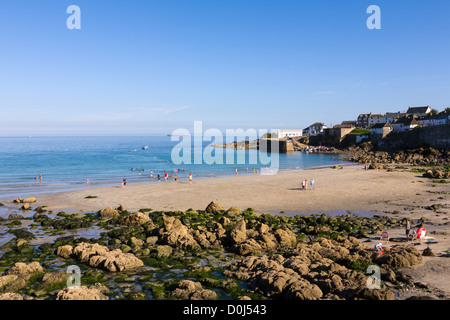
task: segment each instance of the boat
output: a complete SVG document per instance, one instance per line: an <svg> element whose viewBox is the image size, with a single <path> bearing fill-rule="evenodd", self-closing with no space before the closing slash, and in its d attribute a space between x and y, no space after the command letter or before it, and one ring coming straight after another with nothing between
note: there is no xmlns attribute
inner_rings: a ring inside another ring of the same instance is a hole
<svg viewBox="0 0 450 320"><path fill-rule="evenodd" d="M147 146L143 146L142 149L143 150L149 149L149 146L145 145Z"/></svg>

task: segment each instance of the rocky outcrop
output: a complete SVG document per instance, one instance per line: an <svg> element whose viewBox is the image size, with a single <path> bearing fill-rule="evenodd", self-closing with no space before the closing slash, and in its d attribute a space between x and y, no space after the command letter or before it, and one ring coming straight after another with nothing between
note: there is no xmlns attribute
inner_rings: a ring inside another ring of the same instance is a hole
<svg viewBox="0 0 450 320"><path fill-rule="evenodd" d="M225 210L223 206L223 205L220 204L213 201L206 207L205 211L208 213L216 214L220 212Z"/></svg>
<svg viewBox="0 0 450 320"><path fill-rule="evenodd" d="M15 293L5 293L0 295L0 300L24 300L22 295Z"/></svg>
<svg viewBox="0 0 450 320"><path fill-rule="evenodd" d="M390 249L386 247L384 255L377 251L367 248L354 238L341 238L337 240L322 239L312 244L301 243L288 251L283 255L279 254L258 256L248 256L230 264L224 274L247 282L248 288L268 297L286 299L308 300L325 299L365 299L390 300L394 298L393 294L386 286L379 289L367 289L367 267L372 264L380 266L383 270L382 277L385 281L396 282L396 276L392 269L407 267L420 263L422 259L420 252L411 246L395 246Z"/></svg>
<svg viewBox="0 0 450 320"><path fill-rule="evenodd" d="M178 284L176 288L170 293L171 296L178 299L189 300L213 300L218 299L217 293L211 290L203 289L201 283L188 280L181 280Z"/></svg>
<svg viewBox="0 0 450 320"><path fill-rule="evenodd" d="M426 165L430 164L439 165L448 165L450 161L450 151L441 151L431 148L422 148L407 150L383 151L378 150L370 143L365 143L349 147L347 151L350 155L346 160L354 162L380 164L386 164L393 163L415 165Z"/></svg>
<svg viewBox="0 0 450 320"><path fill-rule="evenodd" d="M106 287L97 284L90 287L82 286L78 288L66 288L58 292L56 296L56 300L108 300L109 298L103 293L107 291Z"/></svg>
<svg viewBox="0 0 450 320"><path fill-rule="evenodd" d="M446 179L450 178L450 172L439 169L429 169L431 170L427 170L424 174L423 172L423 177L431 178L436 179Z"/></svg>
<svg viewBox="0 0 450 320"><path fill-rule="evenodd" d="M160 242L165 244L178 247L182 249L196 249L200 247L195 239L186 226L182 224L182 222L174 217L168 216L163 215L164 226L160 233Z"/></svg>
<svg viewBox="0 0 450 320"><path fill-rule="evenodd" d="M118 210L116 209L114 209L110 206L108 206L108 207L99 211L98 213L101 218L108 219L112 218L117 217L120 215Z"/></svg>
<svg viewBox="0 0 450 320"><path fill-rule="evenodd" d="M131 253L123 253L121 249L110 250L106 247L98 244L91 244L83 242L74 247L68 245L66 246L58 247L56 253L61 256L74 258L93 267L104 269L111 272L124 271L131 270L143 266L143 262Z"/></svg>
<svg viewBox="0 0 450 320"><path fill-rule="evenodd" d="M140 212L135 212L130 215L125 217L121 222L121 224L129 226L135 226L147 223L147 222L151 222L151 220L147 214Z"/></svg>

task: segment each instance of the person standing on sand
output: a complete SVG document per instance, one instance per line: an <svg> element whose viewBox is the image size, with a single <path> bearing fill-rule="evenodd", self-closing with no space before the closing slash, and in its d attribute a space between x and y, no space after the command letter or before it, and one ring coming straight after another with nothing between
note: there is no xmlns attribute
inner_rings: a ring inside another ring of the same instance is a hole
<svg viewBox="0 0 450 320"><path fill-rule="evenodd" d="M410 222L408 218L405 218L405 227L406 241L409 241L411 228Z"/></svg>
<svg viewBox="0 0 450 320"><path fill-rule="evenodd" d="M168 181L168 174L166 171L165 176L165 181Z"/></svg>
<svg viewBox="0 0 450 320"><path fill-rule="evenodd" d="M175 173L174 177L174 181L177 181L177 175Z"/></svg>
<svg viewBox="0 0 450 320"><path fill-rule="evenodd" d="M158 177L158 182L162 181L161 180L161 177L159 173L157 177Z"/></svg>
<svg viewBox="0 0 450 320"><path fill-rule="evenodd" d="M192 183L192 174L190 171L189 176L189 182Z"/></svg>
<svg viewBox="0 0 450 320"><path fill-rule="evenodd" d="M314 190L314 179L310 179L311 190Z"/></svg>
<svg viewBox="0 0 450 320"><path fill-rule="evenodd" d="M302 180L302 190L305 190L305 180Z"/></svg>
<svg viewBox="0 0 450 320"><path fill-rule="evenodd" d="M123 178L122 187L126 187L126 182L127 184L126 178Z"/></svg>
<svg viewBox="0 0 450 320"><path fill-rule="evenodd" d="M308 187L308 183L306 179L305 180L305 189L306 191Z"/></svg>

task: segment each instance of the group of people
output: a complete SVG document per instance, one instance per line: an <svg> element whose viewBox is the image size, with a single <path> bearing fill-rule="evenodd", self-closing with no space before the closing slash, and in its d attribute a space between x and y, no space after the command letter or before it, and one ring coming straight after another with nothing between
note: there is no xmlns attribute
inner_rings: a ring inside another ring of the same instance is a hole
<svg viewBox="0 0 450 320"><path fill-rule="evenodd" d="M306 179L304 180L302 180L302 190L307 190L308 188L308 180ZM311 190L314 190L314 186L315 182L314 179L310 179L309 184Z"/></svg>

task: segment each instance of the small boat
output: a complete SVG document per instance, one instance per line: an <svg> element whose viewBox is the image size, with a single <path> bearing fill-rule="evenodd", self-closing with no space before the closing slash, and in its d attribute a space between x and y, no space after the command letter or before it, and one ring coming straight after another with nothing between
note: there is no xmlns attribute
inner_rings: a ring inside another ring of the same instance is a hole
<svg viewBox="0 0 450 320"><path fill-rule="evenodd" d="M145 145L147 146L143 146L142 149L143 150L149 149L149 146Z"/></svg>

